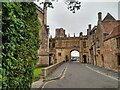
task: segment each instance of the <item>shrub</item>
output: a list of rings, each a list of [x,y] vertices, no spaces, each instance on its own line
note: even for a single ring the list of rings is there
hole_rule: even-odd
[[[40,74],[42,71],[42,67],[38,67],[34,69],[33,74],[34,72],[33,82],[39,80],[40,78]]]
[[[13,90],[23,90],[30,89],[31,87],[32,80],[33,76],[33,70],[36,63],[37,57],[37,51],[39,47],[39,28],[35,4],[31,2],[4,2],[2,6],[3,13],[2,16],[2,69],[3,79],[2,88],[4,89],[13,88]]]

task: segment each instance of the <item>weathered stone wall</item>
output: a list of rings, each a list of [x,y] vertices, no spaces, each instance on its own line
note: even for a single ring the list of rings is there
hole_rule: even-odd
[[[56,29],[55,37],[66,37],[65,32],[66,31],[62,28],[57,28],[59,29]]]
[[[64,60],[64,61],[69,60],[70,62],[71,56],[71,52],[75,50],[79,52],[80,53],[79,57],[80,55],[80,62],[83,62],[83,55],[86,55],[86,59],[87,63],[89,59],[88,58],[88,49],[89,51],[88,47],[88,43],[87,36],[82,36],[82,34],[81,32],[79,37],[76,37],[74,34],[74,37],[66,36],[65,31],[64,29],[60,28],[61,29],[56,29],[56,34],[55,38],[51,39],[50,40],[50,46],[52,42],[53,44],[53,40],[55,43],[55,47],[56,48],[50,47],[49,51],[54,53],[53,51],[55,51],[55,59],[58,61],[56,62],[60,62]],[[83,46],[83,42],[85,42],[86,46],[84,48]]]
[[[40,31],[39,35],[40,33],[40,38],[41,42],[40,47],[38,51],[38,55],[39,59],[37,63],[37,66],[48,66],[49,64],[49,34],[48,36],[49,31],[48,31],[46,26],[47,22],[46,17],[47,13],[46,9],[47,10],[45,7],[43,11],[41,8],[37,7],[38,19],[40,23],[41,26],[40,29],[39,33]]]
[[[103,59],[101,59],[104,64],[103,66],[106,68],[114,70],[118,71],[117,70],[118,66],[117,61],[117,53],[116,55],[117,51],[117,45],[116,38],[112,38],[104,42],[104,45],[102,51],[101,49],[102,56],[103,54]]]
[[[114,34],[117,35],[118,32],[113,32],[114,28],[119,25],[120,20],[119,22],[119,20],[115,20],[110,14],[107,14],[105,18],[102,21],[102,13],[100,13],[102,12],[98,13],[98,22],[95,30],[95,28],[94,28],[90,30],[89,27],[87,31],[88,39],[88,46],[89,50],[88,51],[90,59],[90,63],[95,64],[93,65],[97,65],[101,67],[104,67],[111,70],[117,71],[118,67],[117,62],[118,64],[117,58],[117,54],[116,54],[118,51],[117,47],[116,36],[114,36]],[[105,39],[107,38],[105,37],[109,37],[112,36],[112,38]],[[113,35],[111,35],[112,33]]]
[[[117,20],[115,21],[103,21],[102,24],[104,28],[104,32],[108,33],[109,34],[112,30],[114,27],[118,26],[118,24]]]

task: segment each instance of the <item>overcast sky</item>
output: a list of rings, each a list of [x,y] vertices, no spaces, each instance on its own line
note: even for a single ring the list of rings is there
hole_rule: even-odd
[[[78,36],[80,32],[84,32],[83,33],[85,36],[87,32],[86,33],[88,26],[88,24],[92,24],[92,28],[93,27],[96,25],[97,25],[98,16],[98,12],[102,12],[102,20],[105,17],[108,12],[116,19],[118,20],[118,1],[120,0],[80,0],[81,2],[81,9],[75,13],[74,14],[68,10],[66,5],[65,4],[62,0],[56,0],[59,2],[55,2],[53,3],[54,9],[50,9],[49,7],[47,14],[47,23],[50,27],[50,35],[55,36],[55,29],[58,28],[64,28],[66,31],[67,36],[69,32],[69,34],[72,36],[73,36],[75,32],[76,36]],[[70,54],[73,56],[79,56],[79,53],[75,51],[74,51]],[[120,2],[119,4],[119,9],[120,7]],[[120,20],[120,17],[119,18]]]
[[[53,7],[54,5],[54,9],[50,9],[49,7],[47,14],[47,23],[50,27],[50,35],[54,36],[55,34],[55,29],[58,28],[64,28],[66,30],[66,34],[70,33],[70,34],[72,37],[75,32],[76,36],[78,36],[80,32],[84,32],[83,33],[85,36],[88,26],[88,24],[92,24],[92,27],[96,25],[97,23],[98,18],[97,20],[98,15],[97,17],[98,12],[102,12],[102,18],[104,18],[108,12],[114,17],[116,18],[114,19],[118,19],[118,2],[116,2],[120,0],[114,0],[114,2],[109,0],[104,0],[104,2],[100,0],[97,0],[101,2],[93,2],[96,0],[84,0],[84,2],[81,2],[81,9],[77,11],[75,12],[77,13],[73,13],[68,10],[66,4],[63,2],[57,1],[59,2],[54,2]]]

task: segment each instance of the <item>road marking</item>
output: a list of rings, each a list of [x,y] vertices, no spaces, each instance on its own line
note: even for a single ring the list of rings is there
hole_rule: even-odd
[[[115,80],[119,81],[120,81],[120,80],[118,80],[118,79],[111,76],[107,75],[106,74],[101,72],[97,70],[95,70],[92,68],[88,66],[85,66],[88,68],[100,74],[108,77]]]
[[[54,81],[56,80],[50,80],[52,81],[48,81],[44,83],[44,85],[43,85],[41,90],[45,87],[45,85],[49,83]]]
[[[55,81],[57,80],[50,80],[52,81],[48,81],[43,84],[42,89],[46,86],[45,85],[51,82]],[[65,71],[64,70],[62,77],[60,79],[64,78],[65,74],[65,73],[66,72],[69,62],[65,68]],[[59,77],[61,75],[60,73]]]
[[[60,79],[63,79],[65,76],[69,63],[68,63],[62,76]]]

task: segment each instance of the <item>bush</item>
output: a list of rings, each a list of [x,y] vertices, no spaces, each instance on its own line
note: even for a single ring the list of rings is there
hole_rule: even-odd
[[[42,73],[42,68],[41,67],[37,67],[36,69],[35,67],[33,74],[34,72],[34,75],[33,82],[39,80],[40,76],[41,71]]]
[[[32,80],[33,76],[33,69],[35,65],[38,58],[37,57],[37,51],[39,47],[39,28],[35,4],[31,2],[4,2],[2,6],[3,9],[2,14],[2,54],[2,69],[3,79],[2,88],[4,89],[13,88],[13,90],[23,90],[30,89],[31,87]]]
[[[2,86],[2,65],[1,67],[2,63],[1,65],[2,61],[2,58],[0,58],[0,90],[1,90]],[[1,20],[2,16],[1,18],[2,14],[1,4],[0,2],[0,32],[1,32],[2,28],[1,25],[2,27],[2,18]],[[2,37],[1,33],[0,34],[0,47],[2,43]],[[0,56],[2,51],[0,48]]]

